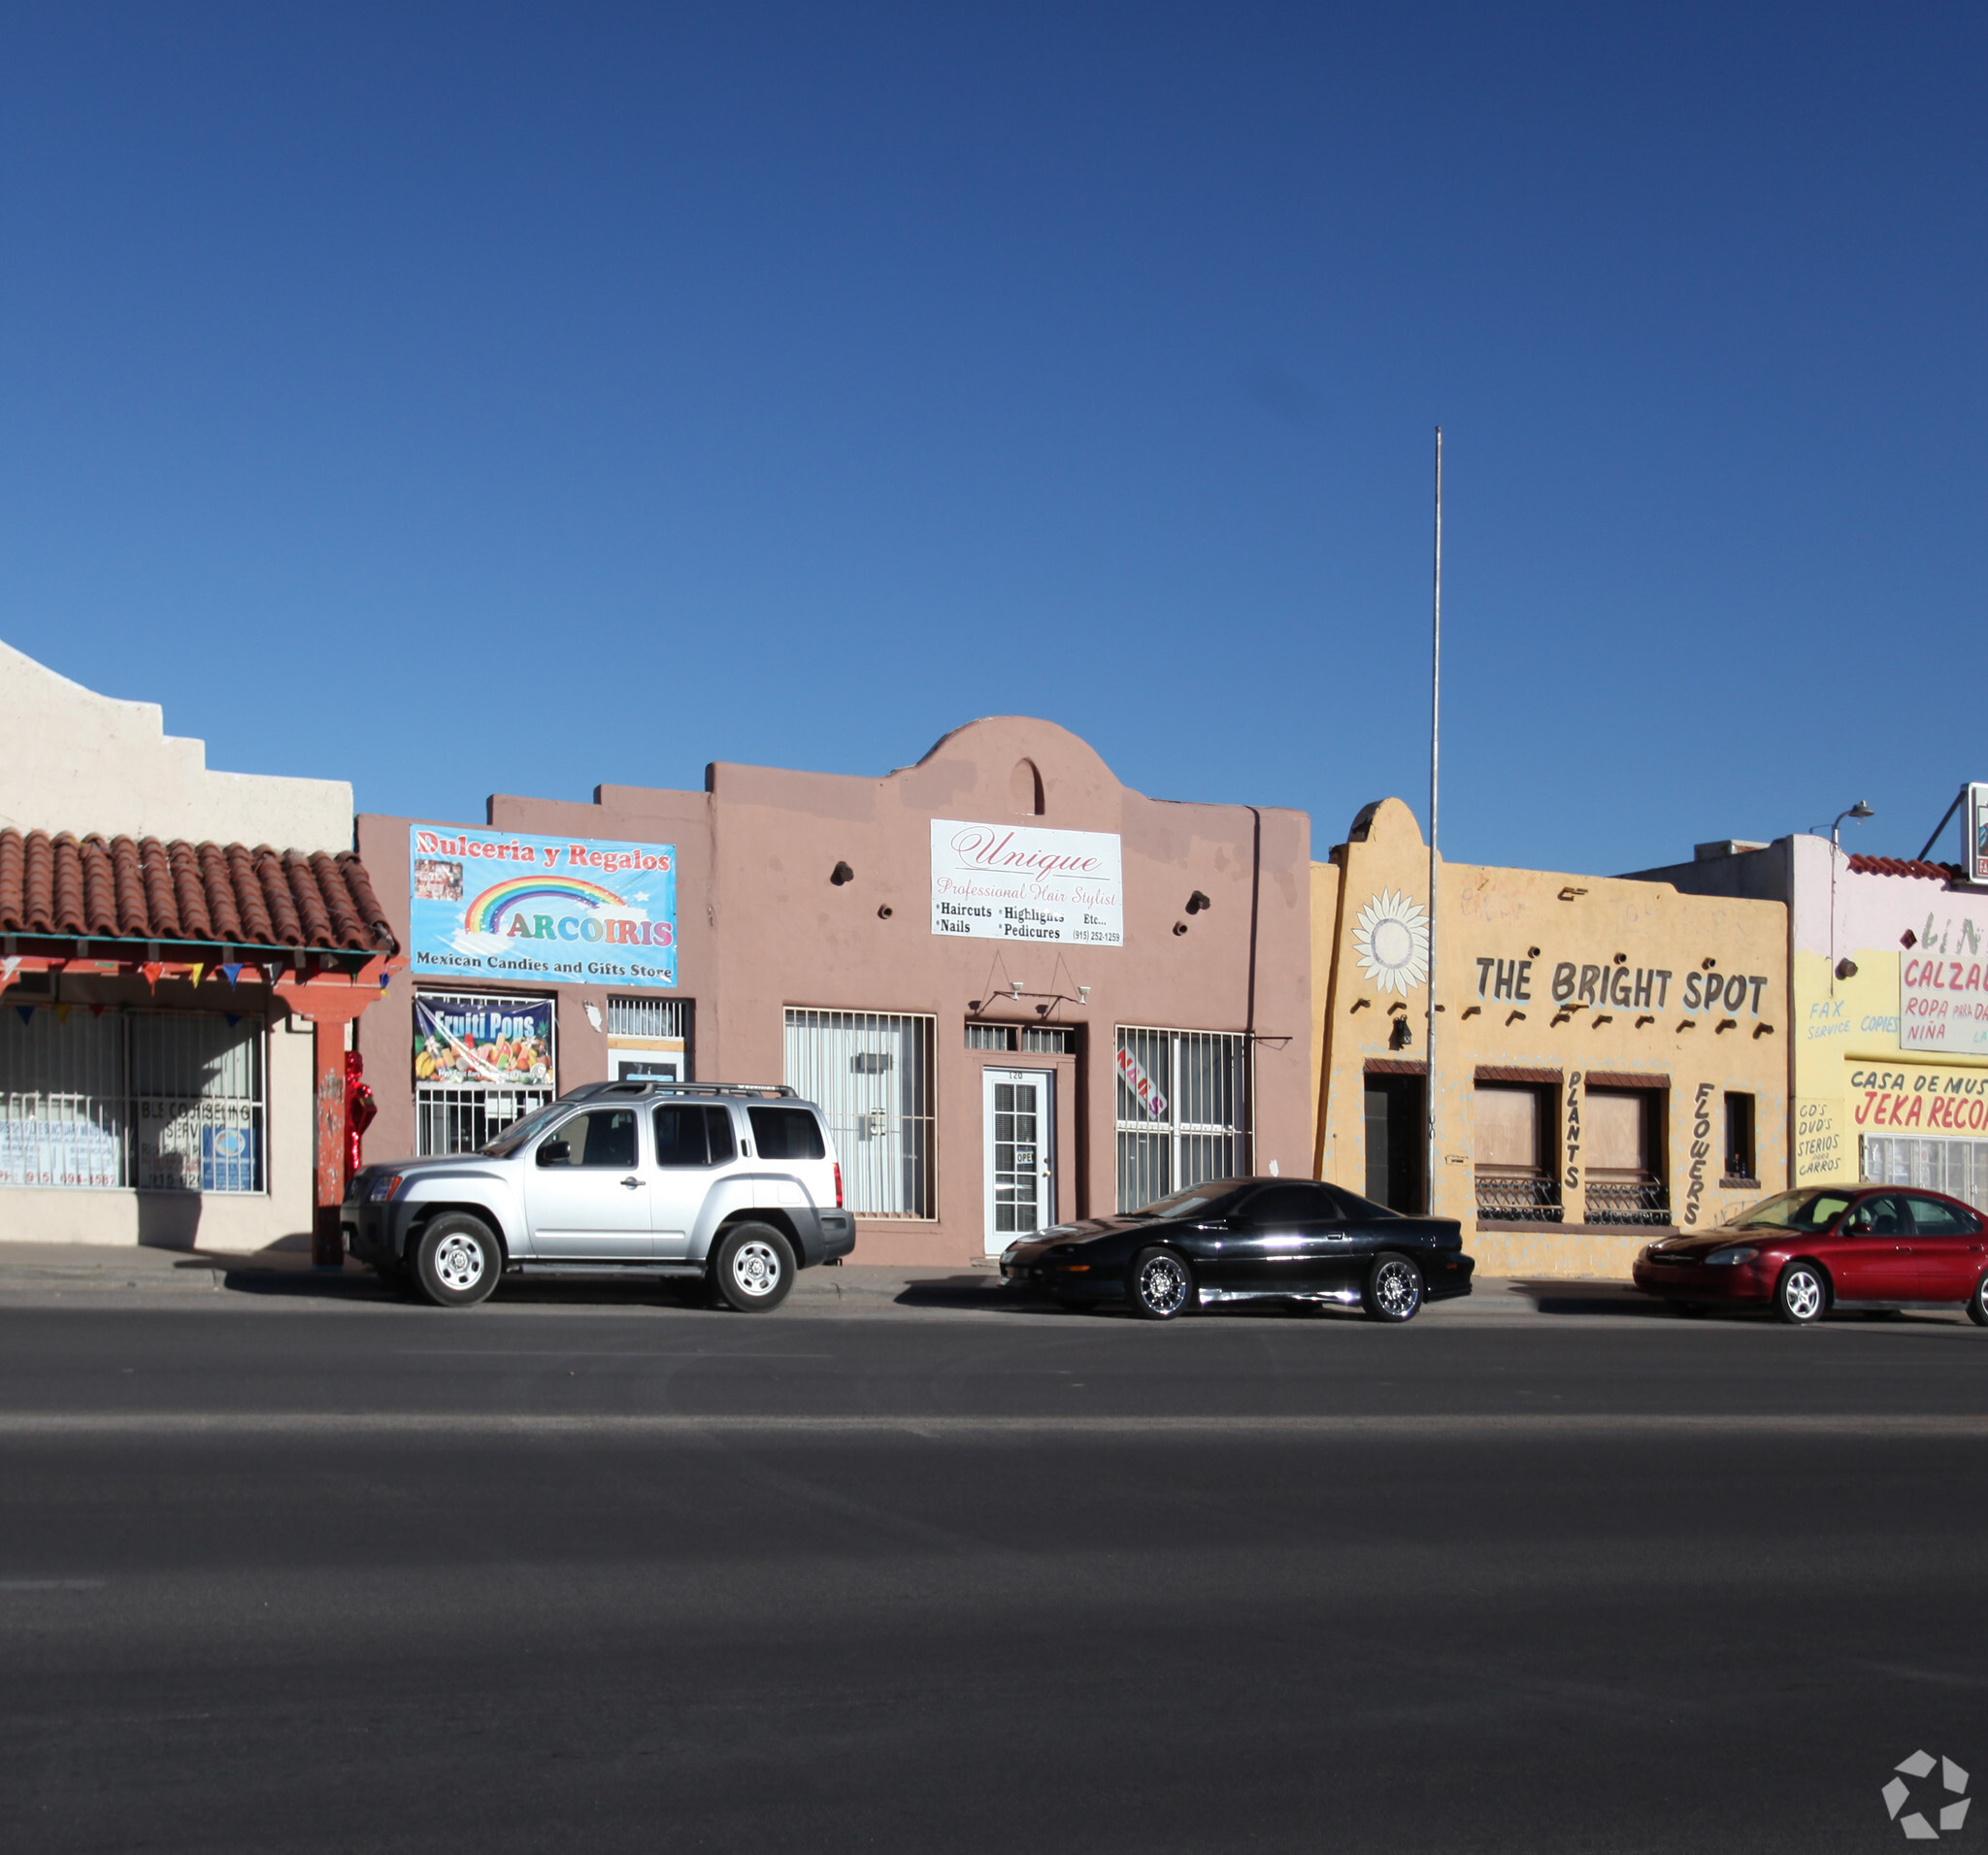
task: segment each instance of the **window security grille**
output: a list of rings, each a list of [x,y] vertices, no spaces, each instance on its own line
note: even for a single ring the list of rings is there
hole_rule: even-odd
[[[1982,1210],[1988,1210],[1988,1142],[1951,1138],[1902,1138],[1870,1135],[1860,1137],[1861,1177],[1867,1182],[1914,1186],[1945,1192]]]
[[[1117,1208],[1122,1211],[1135,1209],[1202,1180],[1241,1175],[1248,1168],[1248,1134],[1242,1123],[1247,1040],[1241,1035],[1122,1027],[1117,1031],[1116,1121],[1117,1143]]]
[[[969,1022],[964,1029],[966,1048],[1062,1054],[1073,1053],[1076,1047],[1075,1031],[1062,1027],[1019,1026]]]
[[[933,1215],[934,1090],[933,1085],[935,1021],[931,1016],[789,1009],[785,1014],[785,1081],[822,1110],[836,1143],[848,1208],[866,1215],[927,1218]]]
[[[17,1010],[0,1018],[0,1186],[128,1188],[243,1194],[264,1190],[266,1115],[263,1021],[260,1017],[109,1011],[99,1016],[75,1007],[65,1023],[55,1010],[36,1010],[24,1024]]]
[[[636,1037],[665,1039],[681,1039],[687,1036],[687,1002],[680,999],[653,999],[611,996],[607,1000],[606,1032],[611,1037]]]

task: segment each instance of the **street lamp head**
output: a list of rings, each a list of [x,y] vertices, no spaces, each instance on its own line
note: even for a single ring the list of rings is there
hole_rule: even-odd
[[[1851,818],[1859,820],[1867,820],[1874,815],[1873,810],[1865,802],[1860,800],[1850,811],[1847,814]]]

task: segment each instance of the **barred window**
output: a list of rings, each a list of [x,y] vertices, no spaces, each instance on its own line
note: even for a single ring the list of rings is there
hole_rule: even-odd
[[[649,998],[611,995],[607,1000],[606,1031],[608,1036],[683,1040],[687,1035],[687,1002],[678,998]]]
[[[1979,1209],[1988,1210],[1988,1141],[1944,1137],[1917,1138],[1860,1135],[1861,1178],[1866,1182],[1929,1187],[1960,1199]]]
[[[1248,1167],[1248,1131],[1242,1124],[1247,1040],[1240,1035],[1119,1026],[1116,1062],[1117,1206],[1121,1211],[1136,1209],[1201,1181],[1242,1175]]]
[[[116,1188],[241,1194],[264,1191],[266,1125],[264,1022],[260,1016],[113,1010],[18,1007],[0,1015],[0,1187]]]
[[[934,1096],[934,1018],[923,1015],[788,1009],[785,1014],[785,1081],[822,1110],[837,1146],[848,1208],[867,1215],[928,1218],[933,1215]]]

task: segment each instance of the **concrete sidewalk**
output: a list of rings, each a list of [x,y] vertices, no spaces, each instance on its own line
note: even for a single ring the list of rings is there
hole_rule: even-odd
[[[370,1272],[349,1260],[342,1271],[315,1271],[304,1247],[239,1253],[161,1248],[0,1242],[0,1299],[16,1302],[103,1296],[145,1303],[221,1295],[358,1307],[394,1300]],[[1019,1300],[1003,1287],[991,1263],[924,1268],[846,1265],[803,1271],[786,1305],[797,1312],[837,1313],[1016,1311],[1025,1308],[1059,1318],[1059,1310],[1046,1301]],[[1451,1321],[1576,1314],[1660,1314],[1664,1311],[1627,1283],[1572,1279],[1480,1277],[1468,1300],[1436,1304],[1424,1317]],[[674,1303],[695,1295],[694,1285],[679,1282],[647,1284],[623,1278],[605,1282],[512,1281],[501,1289],[494,1305],[624,1310],[658,1293]]]

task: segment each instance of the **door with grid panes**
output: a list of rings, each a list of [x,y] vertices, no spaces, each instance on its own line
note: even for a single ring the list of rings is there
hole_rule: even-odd
[[[983,1074],[983,1098],[986,1248],[996,1255],[1013,1241],[1055,1223],[1053,1076],[1047,1072],[989,1070]]]

